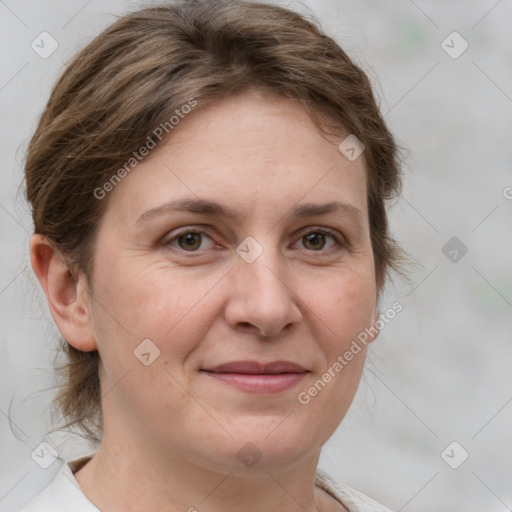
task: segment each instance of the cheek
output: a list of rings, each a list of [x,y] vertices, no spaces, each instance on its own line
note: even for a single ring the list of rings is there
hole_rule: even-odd
[[[372,323],[376,298],[374,281],[371,273],[346,273],[330,283],[312,304],[312,318],[316,316],[317,320],[312,320],[317,327],[315,337],[323,355],[323,364],[307,388],[302,389],[299,401],[307,416],[323,418],[322,426],[327,436],[331,434],[345,415],[353,399],[358,388],[366,357],[367,345],[358,340],[358,336]]]
[[[174,272],[164,263],[142,263],[142,257],[139,262],[118,260],[116,267],[109,270],[106,266],[97,268],[95,290],[96,300],[93,309],[94,329],[103,363],[105,387],[115,389],[114,393],[108,393],[110,407],[122,407],[127,414],[138,413],[149,419],[157,411],[173,410],[176,403],[187,404],[187,393],[181,384],[186,382],[183,364],[189,354],[199,345],[209,329],[209,311],[203,303],[203,299],[219,280],[219,276],[205,275],[199,279],[188,276],[186,271]],[[133,352],[140,354],[149,352],[151,362],[146,366]],[[140,345],[147,338],[159,349],[150,344]],[[188,410],[185,406],[181,414],[186,415]],[[139,351],[139,346],[149,347]],[[154,393],[155,388],[162,392]]]
[[[376,293],[375,282],[371,272],[344,272],[338,278],[331,279],[329,283],[311,299],[311,314],[321,320],[315,323],[322,329],[324,342],[324,350],[332,358],[334,353],[337,355],[353,342],[359,333],[371,324],[376,305]]]
[[[208,312],[204,298],[212,292],[219,278],[211,272],[202,276],[181,270],[177,271],[164,262],[149,262],[135,259],[119,260],[115,268],[97,267],[95,293],[97,298],[95,312],[95,330],[100,346],[108,341],[108,345],[127,346],[131,353],[142,340],[149,338],[160,348],[164,355],[169,355],[176,361],[186,354],[199,342],[208,326]]]

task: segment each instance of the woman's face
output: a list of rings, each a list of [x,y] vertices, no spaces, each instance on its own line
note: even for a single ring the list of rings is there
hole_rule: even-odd
[[[100,224],[95,251],[90,321],[102,362],[100,369],[106,434],[155,457],[192,460],[206,467],[245,471],[247,467],[265,468],[294,463],[316,455],[347,412],[359,383],[366,352],[364,346],[339,372],[332,369],[360,333],[375,321],[376,287],[367,211],[364,157],[349,162],[336,147],[348,134],[341,134],[337,143],[325,140],[298,102],[253,94],[232,98],[192,112],[174,128],[171,138],[151,153],[110,192],[108,206]],[[270,364],[276,361],[294,363],[302,372],[288,365]],[[221,364],[249,362],[221,369]],[[318,383],[330,368],[331,378]],[[317,382],[317,392],[307,391]]]

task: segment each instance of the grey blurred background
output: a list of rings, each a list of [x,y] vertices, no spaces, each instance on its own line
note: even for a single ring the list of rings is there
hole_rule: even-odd
[[[404,194],[391,208],[392,231],[418,263],[408,281],[399,278],[387,290],[382,303],[382,312],[399,300],[404,308],[386,327],[373,345],[361,387],[345,420],[323,450],[321,466],[336,478],[375,497],[395,511],[438,512],[499,512],[512,510],[512,149],[512,30],[512,5],[510,1],[358,0],[321,0],[281,3],[306,13],[311,11],[372,78],[386,118],[399,143],[406,148]],[[1,147],[0,226],[1,239],[0,296],[0,511],[16,511],[51,481],[59,468],[57,462],[45,470],[35,463],[30,453],[45,440],[58,449],[59,455],[67,460],[90,450],[87,444],[68,435],[46,433],[51,429],[49,406],[57,385],[52,366],[56,353],[55,329],[49,325],[49,313],[29,268],[28,251],[32,220],[19,188],[22,177],[23,154],[55,80],[71,56],[122,13],[151,3],[114,0],[23,1],[0,0],[1,73],[0,78],[0,143]],[[59,46],[51,55],[40,56],[30,45],[47,31]]]

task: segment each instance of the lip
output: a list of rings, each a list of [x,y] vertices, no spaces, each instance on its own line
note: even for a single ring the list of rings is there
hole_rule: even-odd
[[[273,361],[268,363],[264,363],[252,361],[235,361],[209,368],[201,369],[201,371],[221,382],[244,392],[253,393],[273,394],[285,391],[297,385],[305,376],[309,372],[303,367],[295,363],[287,361]]]
[[[222,364],[214,367],[204,368],[205,371],[216,373],[229,373],[252,374],[271,374],[294,373],[303,373],[307,371],[305,368],[298,364],[292,362],[280,360],[265,363],[254,361],[234,361]]]

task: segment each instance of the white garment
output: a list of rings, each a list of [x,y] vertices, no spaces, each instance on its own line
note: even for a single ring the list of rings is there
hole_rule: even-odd
[[[20,512],[102,512],[86,497],[72,473],[77,470],[93,455],[89,454],[63,464],[61,469],[52,482],[24,507]],[[324,490],[340,502],[351,512],[392,512],[387,508],[381,505],[365,495],[343,484],[338,483],[322,470],[317,469],[315,481],[316,485]]]

